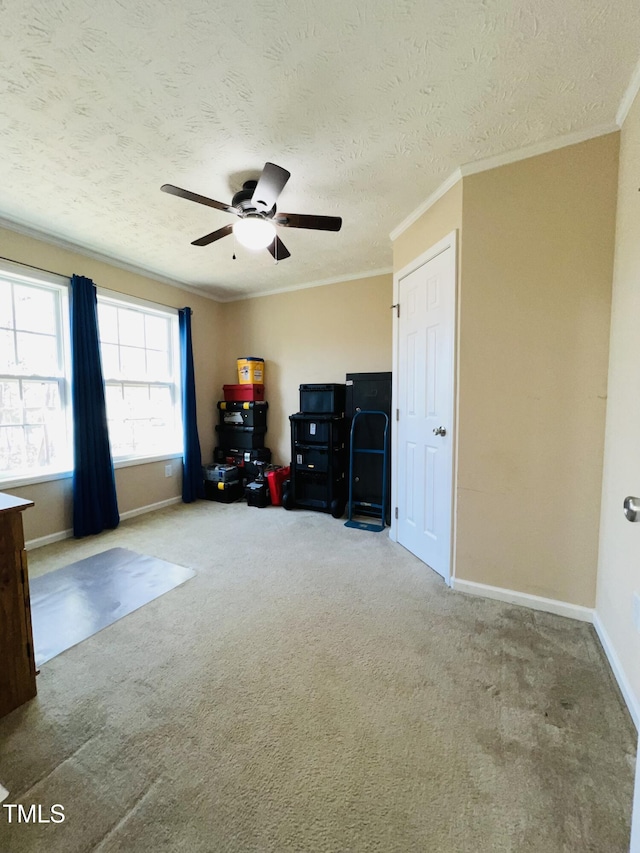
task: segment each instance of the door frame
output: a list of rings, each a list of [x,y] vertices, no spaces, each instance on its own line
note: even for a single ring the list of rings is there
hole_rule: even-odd
[[[458,232],[455,229],[393,275],[393,308],[398,305],[400,284],[401,280],[448,249],[452,248],[454,269],[454,295],[452,358],[452,386],[450,419],[452,438],[451,524],[449,548],[449,570],[445,581],[450,587],[455,576],[456,516],[457,492],[456,488],[458,456],[458,403],[459,383],[458,379],[459,363],[459,282]],[[392,419],[393,423],[391,449],[392,470],[391,487],[391,524],[388,536],[394,541],[398,542],[398,522],[395,516],[395,509],[398,505],[398,434],[396,416],[399,407],[398,392],[399,339],[398,328],[398,312],[394,309],[392,331]]]

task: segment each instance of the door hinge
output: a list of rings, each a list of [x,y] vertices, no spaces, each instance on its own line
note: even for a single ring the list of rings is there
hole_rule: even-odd
[[[30,642],[27,642],[26,645],[26,650],[27,656],[30,660],[32,656],[32,654],[31,646]]]
[[[396,412],[396,421],[399,421],[399,410],[397,407]]]
[[[396,313],[398,320],[400,316],[400,303],[395,303],[397,304],[393,304],[390,306],[392,309],[396,309]]]
[[[395,518],[397,521],[398,517],[398,507],[395,507]]]
[[[23,586],[25,582],[25,578],[24,569],[21,569],[20,575],[21,577],[21,582]]]

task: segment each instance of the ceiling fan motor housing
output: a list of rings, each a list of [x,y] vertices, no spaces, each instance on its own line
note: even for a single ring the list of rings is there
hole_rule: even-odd
[[[254,192],[257,185],[257,180],[250,180],[243,183],[243,189],[235,193],[232,200],[232,207],[238,208],[241,212],[240,214],[243,218],[248,215],[257,215],[270,218],[275,214],[276,208],[275,203],[269,211],[263,206],[257,207],[253,199]]]

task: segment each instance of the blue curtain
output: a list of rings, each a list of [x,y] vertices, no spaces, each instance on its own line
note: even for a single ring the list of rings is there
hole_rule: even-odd
[[[183,453],[183,479],[182,494],[183,502],[189,503],[204,496],[204,488],[202,472],[201,452],[197,427],[195,386],[191,330],[191,318],[192,310],[188,307],[179,310],[179,324],[181,367],[182,407],[184,448]]]
[[[72,404],[74,428],[73,521],[74,536],[79,537],[100,532],[106,528],[117,528],[119,520],[114,472],[108,434],[104,387],[98,333],[96,287],[90,279],[75,274],[71,280],[70,318],[71,322]]]

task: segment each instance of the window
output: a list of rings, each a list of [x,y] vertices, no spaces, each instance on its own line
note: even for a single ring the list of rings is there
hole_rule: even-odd
[[[36,278],[17,272],[7,265],[0,270],[0,479],[14,479],[68,471],[71,466],[71,431],[68,407],[69,396],[68,357],[68,286],[43,273]]]
[[[103,371],[106,389],[106,406],[112,455],[115,461],[144,457],[180,453],[182,448],[179,372],[178,322],[177,312],[106,295],[98,292],[98,319]]]

